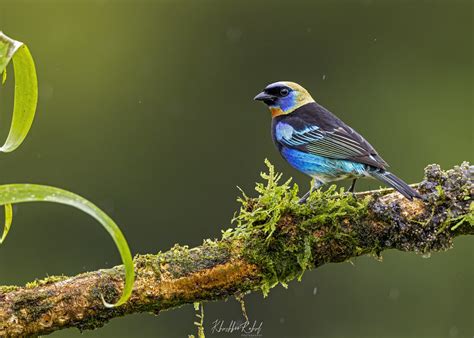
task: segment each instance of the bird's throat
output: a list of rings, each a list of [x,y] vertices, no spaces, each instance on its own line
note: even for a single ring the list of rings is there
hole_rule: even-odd
[[[281,108],[277,107],[269,107],[269,108],[271,112],[271,114],[273,118],[281,115],[286,114]]]

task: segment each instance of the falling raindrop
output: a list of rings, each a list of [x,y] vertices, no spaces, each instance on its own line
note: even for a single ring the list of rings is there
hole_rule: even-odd
[[[54,91],[54,89],[50,83],[44,83],[43,86],[42,90],[39,93],[40,99],[43,100],[49,100],[53,97]]]
[[[314,297],[317,293],[317,287],[314,287],[313,291],[313,295]]]
[[[242,36],[242,30],[238,28],[234,27],[232,27],[227,30],[226,35],[227,39],[232,42],[239,42]]]
[[[453,337],[453,338],[458,336],[459,332],[458,328],[456,326],[452,326],[449,331],[449,337]]]
[[[391,288],[389,291],[389,299],[393,300],[397,300],[400,296],[400,292],[398,288]]]

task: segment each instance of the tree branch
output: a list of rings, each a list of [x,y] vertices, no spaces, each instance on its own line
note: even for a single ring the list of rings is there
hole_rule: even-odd
[[[466,163],[444,172],[436,164],[425,168],[425,180],[415,186],[423,196],[423,200],[408,201],[399,194],[387,189],[351,195],[335,191],[334,187],[325,192],[316,191],[305,205],[296,204],[297,187],[289,182],[279,185],[280,175],[276,175],[269,164],[269,174],[262,174],[267,184],[257,184],[258,198],[240,198],[242,205],[240,212],[235,218],[236,227],[225,231],[221,240],[205,240],[202,245],[194,248],[176,245],[169,251],[152,255],[137,255],[134,260],[137,277],[132,296],[126,304],[117,308],[109,309],[103,306],[100,296],[112,303],[120,294],[123,286],[124,275],[122,266],[85,273],[72,277],[53,277],[30,283],[23,287],[0,286],[0,336],[21,336],[45,334],[68,327],[76,327],[81,330],[98,328],[112,318],[138,312],[151,312],[156,314],[164,310],[195,302],[217,300],[258,290],[268,293],[269,289],[279,283],[285,284],[295,278],[301,278],[304,272],[330,262],[340,262],[362,255],[369,254],[379,256],[383,250],[394,249],[422,254],[449,249],[455,236],[474,234],[474,216],[471,202],[473,195],[472,168]]]

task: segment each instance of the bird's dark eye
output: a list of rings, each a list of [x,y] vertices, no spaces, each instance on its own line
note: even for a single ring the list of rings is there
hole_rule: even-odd
[[[289,89],[287,88],[284,88],[280,89],[280,95],[283,97],[287,96],[289,93]]]

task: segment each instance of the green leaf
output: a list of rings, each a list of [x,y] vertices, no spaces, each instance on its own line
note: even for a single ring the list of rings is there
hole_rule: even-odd
[[[6,68],[10,61],[13,60],[14,74],[15,82],[13,115],[9,133],[5,142],[0,148],[1,152],[10,152],[16,149],[25,139],[32,124],[36,109],[38,97],[38,85],[35,67],[33,59],[26,45],[10,38],[0,32],[0,73],[3,73],[2,83],[6,81]]]
[[[113,220],[104,212],[92,203],[80,196],[62,189],[49,186],[30,184],[8,184],[6,185],[0,185],[0,205],[5,205],[5,211],[6,215],[5,228],[1,241],[3,241],[10,227],[11,219],[11,203],[35,202],[39,201],[59,203],[75,207],[95,218],[107,231],[111,236],[114,241],[121,256],[122,261],[125,267],[125,285],[120,299],[114,304],[109,304],[102,297],[105,307],[112,307],[122,305],[127,301],[131,294],[135,277],[132,256],[128,245],[124,236],[119,228]]]
[[[24,44],[20,42],[12,39],[7,36],[0,31],[0,73],[4,70],[15,53],[15,52]]]
[[[0,239],[0,244],[2,244],[6,237],[8,233],[11,226],[12,220],[12,213],[13,215],[12,209],[12,205],[10,204],[5,204],[5,219],[4,230],[1,238]]]

